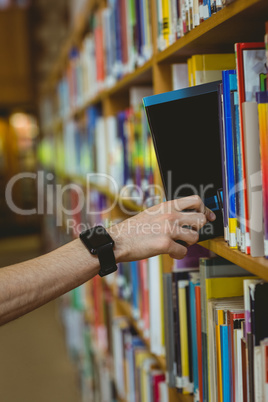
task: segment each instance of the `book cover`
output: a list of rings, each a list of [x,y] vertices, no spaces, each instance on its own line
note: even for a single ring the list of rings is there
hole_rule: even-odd
[[[224,105],[223,112],[225,132],[225,138],[227,170],[228,199],[229,201],[228,221],[229,231],[229,244],[231,248],[237,248],[236,234],[237,222],[236,205],[235,188],[234,165],[233,143],[233,139],[231,111],[231,105],[230,92],[233,88],[236,80],[236,70],[227,70],[222,72],[223,90],[223,97]]]
[[[229,354],[229,347],[228,330],[228,326],[226,325],[221,325],[220,328],[221,346],[221,350],[222,372],[223,394],[223,402],[231,402],[231,391],[230,393],[231,387],[230,369]]]

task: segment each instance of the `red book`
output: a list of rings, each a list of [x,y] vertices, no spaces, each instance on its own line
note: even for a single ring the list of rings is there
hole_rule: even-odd
[[[104,80],[104,58],[103,37],[103,32],[101,22],[101,16],[99,11],[95,16],[95,23],[94,36],[95,46],[96,62],[96,66],[97,82],[102,83]]]
[[[165,381],[165,374],[162,373],[156,374],[153,373],[152,376],[152,381],[153,389],[154,399],[153,397],[154,402],[160,402],[160,392],[159,385],[160,383]]]
[[[265,44],[262,42],[250,43],[235,43],[236,61],[236,66],[238,86],[239,108],[240,131],[241,135],[241,145],[242,167],[243,181],[247,184],[246,175],[245,145],[244,136],[242,104],[246,101],[245,86],[244,53],[246,50],[263,49]],[[244,196],[245,215],[246,245],[246,253],[250,255],[250,245],[248,244],[249,238],[249,215],[247,194],[247,190],[245,184],[243,192]]]
[[[124,0],[120,0],[119,4],[120,8],[121,31],[122,47],[122,62],[124,66],[127,65],[128,61],[128,49],[127,36],[128,38],[127,29],[127,16],[126,1]]]
[[[141,288],[141,297],[142,301],[141,306],[141,312],[144,325],[144,335],[146,338],[149,337],[150,320],[149,313],[149,299],[148,278],[148,273],[147,260],[143,260],[139,261],[140,280]]]
[[[200,286],[196,286],[195,288],[196,306],[196,316],[197,338],[197,344],[198,366],[198,374],[199,394],[199,402],[203,402],[203,382],[202,361],[202,340],[201,319],[201,293]]]

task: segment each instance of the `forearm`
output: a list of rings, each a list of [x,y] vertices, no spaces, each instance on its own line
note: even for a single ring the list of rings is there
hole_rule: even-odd
[[[0,269],[0,326],[52,300],[87,281],[97,274],[100,269],[98,257],[91,255],[79,238],[52,252],[43,256],[23,263]],[[173,258],[183,258],[187,252],[187,248],[177,244],[174,240],[181,240],[188,245],[193,244],[198,241],[198,230],[209,220],[215,220],[214,214],[205,207],[199,197],[193,196],[182,199],[167,202],[151,208],[129,219],[111,227],[107,230],[115,242],[114,252],[116,262],[135,261],[148,258],[160,254],[168,254]],[[184,209],[196,210],[196,213],[183,213]],[[195,228],[190,231],[189,227]]]
[[[79,238],[45,255],[29,261],[0,269],[0,325],[4,324],[23,315],[48,302],[89,280],[99,272],[99,262],[97,257],[91,255],[83,245]],[[119,253],[115,252],[116,257],[119,259]]]

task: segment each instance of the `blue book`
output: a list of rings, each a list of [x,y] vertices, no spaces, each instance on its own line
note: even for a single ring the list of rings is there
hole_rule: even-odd
[[[233,248],[237,248],[236,233],[237,224],[236,207],[235,171],[234,163],[233,140],[232,120],[231,105],[231,100],[230,91],[235,89],[236,74],[236,70],[226,70],[222,72],[224,110],[223,111],[225,134],[226,160],[227,175],[228,205],[228,216],[229,238],[229,245]]]
[[[222,375],[223,398],[223,402],[231,402],[231,385],[230,370],[229,351],[229,347],[228,326],[226,325],[221,325],[220,327],[220,331],[221,353]]]
[[[195,287],[201,284],[200,283],[200,282],[190,279],[189,285],[190,295],[190,308],[191,330],[191,334],[192,352],[192,356],[193,378],[194,389],[195,401],[199,402],[199,398],[197,398],[197,395],[199,395],[198,371],[198,360],[197,343],[197,339],[196,316],[196,308]],[[190,273],[190,277],[191,279],[191,275]]]
[[[146,27],[145,14],[145,3],[143,0],[139,0],[140,2],[139,8],[140,10],[140,21],[141,39],[141,55],[144,56],[143,48],[146,43],[146,32],[145,25]]]
[[[128,163],[128,156],[127,143],[127,139],[125,135],[125,127],[124,129],[126,117],[126,112],[124,111],[119,113],[118,112],[117,118],[118,116],[118,127],[119,137],[121,141],[123,148],[123,154],[124,174],[124,183],[122,184],[126,185],[130,176],[129,168]]]
[[[241,239],[240,246],[242,251],[245,251],[245,213],[244,202],[243,181],[242,160],[241,139],[241,135],[239,117],[239,102],[238,97],[237,86],[236,84],[236,89],[231,94],[232,123],[233,131],[233,145],[234,149],[235,171],[236,195],[236,201],[237,209],[236,207],[237,215],[237,219],[240,229],[241,235]]]
[[[228,213],[227,192],[227,188],[226,165],[226,161],[225,142],[225,138],[223,120],[223,87],[222,83],[219,84],[218,97],[218,101],[219,121],[220,135],[221,149],[221,153],[222,175],[222,187],[223,189],[222,194],[223,194],[222,201],[224,226],[224,230],[226,231],[228,227]],[[224,233],[225,241],[226,239],[226,233]]]
[[[138,319],[139,317],[139,276],[138,265],[137,261],[133,261],[135,262],[130,262],[131,275],[132,291],[132,303],[133,315],[135,319]]]
[[[141,56],[142,54],[142,31],[141,12],[140,8],[141,8],[140,0],[135,0],[136,12],[136,33],[137,43],[136,41],[138,55]]]

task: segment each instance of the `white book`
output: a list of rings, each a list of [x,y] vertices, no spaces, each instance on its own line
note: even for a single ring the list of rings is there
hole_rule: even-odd
[[[164,317],[163,316],[163,310],[162,306],[163,302],[161,295],[163,295],[162,288],[162,269],[159,255],[148,259],[149,286],[149,303],[150,325],[150,346],[151,352],[157,355],[164,355],[164,346],[162,342],[162,325]]]
[[[142,104],[142,100],[144,96],[145,97],[153,95],[153,88],[150,86],[143,87],[145,86],[141,87],[132,87],[130,90],[130,106],[134,107],[134,108]]]
[[[187,63],[181,63],[177,64],[173,64],[172,67],[172,82],[173,90],[177,90],[179,89],[186,88],[189,86],[188,73],[188,67]]]
[[[254,346],[254,402],[263,402],[263,396],[262,377],[262,371],[261,352],[261,346]]]
[[[260,152],[259,130],[258,119],[258,107],[256,102],[244,102],[242,106],[243,114],[244,136],[245,149],[246,167],[247,193],[249,216],[249,229],[250,233],[251,255],[254,257],[264,256],[264,244],[263,240],[264,236],[263,229],[263,213],[262,190],[262,180],[261,173]]]
[[[163,402],[168,402],[169,400],[168,390],[168,386],[167,383],[163,382],[162,381],[159,385],[160,393],[160,401]]]

